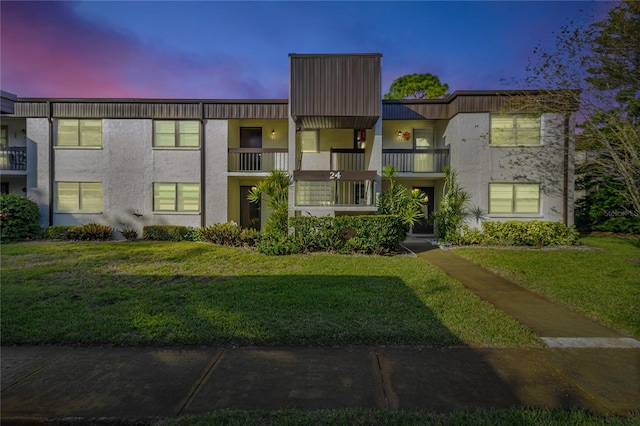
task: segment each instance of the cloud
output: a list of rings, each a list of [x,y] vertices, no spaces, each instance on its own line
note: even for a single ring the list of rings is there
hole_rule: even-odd
[[[144,43],[132,34],[115,30],[82,17],[74,11],[74,4],[70,2],[23,2],[1,1],[1,68],[0,83],[3,89],[24,97],[104,97],[219,98],[264,98],[273,96],[272,91],[282,95],[282,87],[271,88],[263,84],[249,72],[240,60],[232,56],[201,57]]]

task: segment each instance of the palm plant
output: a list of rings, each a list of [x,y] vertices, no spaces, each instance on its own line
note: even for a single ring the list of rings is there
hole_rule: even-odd
[[[292,179],[287,172],[280,170],[273,170],[265,179],[257,183],[256,186],[252,187],[248,194],[247,199],[251,202],[258,203],[263,197],[267,197],[268,206],[272,211],[265,225],[265,233],[275,235],[286,235],[288,222],[288,202],[289,188],[293,183]]]
[[[459,186],[456,173],[451,168],[447,167],[444,169],[445,177],[443,192],[438,211],[433,214],[435,221],[438,237],[445,242],[457,242],[461,234],[461,229],[465,219],[469,216],[469,212],[466,207],[470,197],[468,193]]]
[[[407,230],[419,220],[423,218],[422,208],[423,204],[427,202],[427,196],[421,191],[417,189],[409,190],[404,186],[395,181],[396,170],[392,165],[388,165],[383,168],[382,172],[383,176],[389,179],[389,187],[382,191],[377,200],[379,214],[396,215],[400,217]]]

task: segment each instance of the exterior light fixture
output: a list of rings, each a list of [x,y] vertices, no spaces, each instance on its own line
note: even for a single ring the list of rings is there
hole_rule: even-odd
[[[272,129],[271,134],[271,139],[276,139],[276,133],[275,129]]]
[[[403,135],[401,130],[398,130],[396,137],[397,140],[401,140],[403,139]]]

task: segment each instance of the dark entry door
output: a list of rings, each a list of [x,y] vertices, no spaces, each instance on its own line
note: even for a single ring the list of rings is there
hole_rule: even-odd
[[[240,226],[246,228],[252,228],[260,231],[261,225],[260,217],[261,215],[261,202],[255,203],[250,202],[246,199],[252,187],[250,186],[240,186]]]
[[[262,147],[262,127],[240,127],[240,148],[249,148],[256,151],[241,153],[240,156],[240,170],[249,171],[261,171],[261,154],[259,151]]]
[[[426,217],[422,219],[415,224],[412,230],[412,234],[433,234],[434,232],[433,222],[427,220],[433,212],[435,204],[434,195],[434,187],[414,187],[414,189],[418,189],[427,195],[428,199],[427,203],[423,204],[423,212]]]

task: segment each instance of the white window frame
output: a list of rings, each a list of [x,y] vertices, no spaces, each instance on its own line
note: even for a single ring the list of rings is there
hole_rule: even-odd
[[[201,209],[200,198],[201,200],[201,192],[200,183],[196,182],[153,182],[153,211],[156,213],[178,213],[199,214]],[[169,197],[160,197],[157,192],[161,190],[160,185],[164,185],[166,190],[173,185],[172,208],[160,208],[160,204],[159,199],[163,198],[167,199]],[[186,197],[184,190],[189,186],[193,186],[193,185],[197,186],[198,193],[196,197]],[[186,209],[187,204],[184,202],[190,199],[192,200],[197,199],[197,209]]]
[[[201,129],[200,122],[197,120],[153,120],[153,140],[152,144],[154,149],[188,149],[195,150],[200,149]],[[172,143],[163,145],[159,143],[159,134],[172,135]],[[173,128],[171,132],[158,132],[158,128],[163,124],[169,124],[169,123],[173,124]],[[197,132],[191,132],[183,131],[182,126],[190,124],[197,126]],[[197,144],[189,143],[187,141],[186,135],[196,136]]]
[[[57,212],[70,212],[93,213],[102,213],[104,204],[104,192],[102,182],[83,182],[61,181],[56,181],[56,192],[55,203]],[[72,191],[75,190],[76,194],[73,194],[76,199],[75,204],[72,208],[65,207],[63,204],[61,207],[61,200],[60,196],[62,191]],[[100,195],[100,203],[99,208],[89,208],[91,204],[90,202],[89,195],[90,191],[97,191],[97,185],[99,185]]]
[[[541,206],[541,189],[539,183],[529,182],[491,182],[488,189],[489,195],[489,215],[539,215]],[[522,211],[518,204],[532,199],[526,199],[519,196],[520,190],[523,194],[528,189],[533,189],[534,185],[536,187],[537,199],[537,210],[528,210]],[[510,207],[509,211],[496,211],[495,206],[497,199],[492,188],[496,189],[501,186],[504,190],[510,188],[510,197],[504,197],[503,200],[510,200]]]
[[[65,149],[102,149],[103,145],[103,119],[70,119],[62,118],[57,120],[56,125],[56,136],[55,147]],[[91,143],[91,134],[95,138],[98,132],[92,132],[88,130],[90,122],[92,122],[95,128],[99,122],[99,144]],[[68,134],[66,137],[62,138],[64,128]],[[87,130],[83,131],[83,126],[87,126]],[[69,144],[69,135],[72,140]]]
[[[541,133],[541,116],[539,115],[520,113],[512,113],[504,114],[492,113],[490,116],[490,145],[499,147],[510,146],[526,147],[529,146],[539,146],[542,144]],[[511,121],[511,126],[504,128],[505,134],[510,133],[509,141],[498,140],[498,128],[494,128],[494,120]],[[524,134],[527,132],[535,132],[534,144],[528,141],[533,138]],[[528,121],[535,121],[534,126],[521,127]]]

